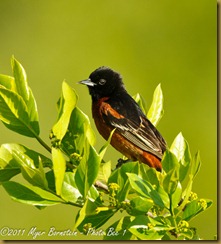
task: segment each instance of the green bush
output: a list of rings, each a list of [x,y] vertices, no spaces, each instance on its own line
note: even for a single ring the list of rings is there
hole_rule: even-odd
[[[37,107],[32,91],[28,85],[25,70],[16,59],[12,58],[13,77],[5,75],[0,75],[0,119],[7,128],[25,136],[36,138],[43,147],[51,153],[51,159],[20,144],[11,143],[0,145],[0,183],[13,200],[34,206],[40,209],[57,204],[68,204],[80,208],[72,229],[87,234],[101,231],[105,240],[195,240],[200,239],[195,228],[189,224],[190,220],[213,204],[211,200],[198,198],[197,194],[192,191],[193,182],[200,168],[200,156],[198,152],[192,157],[188,144],[181,132],[177,135],[169,149],[165,152],[162,161],[163,171],[161,173],[152,168],[138,162],[131,162],[124,164],[119,168],[112,170],[111,161],[105,162],[103,158],[108,146],[109,142],[104,145],[99,152],[94,149],[95,136],[88,118],[77,106],[78,95],[66,82],[62,82],[62,94],[57,104],[58,108],[58,118],[50,133],[51,146],[47,145],[39,136],[40,130]],[[152,104],[148,113],[143,98],[138,93],[134,98],[155,126],[163,116],[163,97],[161,88],[159,84],[154,93]],[[17,174],[21,174],[28,184],[23,184],[11,179]],[[103,226],[111,218],[116,220],[113,224],[104,230]],[[120,218],[115,214],[119,212],[125,212]]]

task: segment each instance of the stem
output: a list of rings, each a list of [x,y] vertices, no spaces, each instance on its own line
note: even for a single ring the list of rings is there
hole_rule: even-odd
[[[175,217],[172,205],[172,195],[169,195],[170,203],[170,209],[169,210],[171,214],[173,222],[173,224],[175,228],[176,234],[178,233],[178,228],[176,220],[176,215]]]
[[[190,177],[190,180],[185,190],[186,190],[186,193],[183,201],[179,207],[178,206],[179,212],[178,210],[177,216],[181,213],[188,201],[190,194],[192,190],[192,183],[193,185],[192,177]]]
[[[38,135],[34,134],[35,137],[38,141],[47,151],[51,153],[51,148],[41,139]]]
[[[109,193],[108,187],[106,185],[99,181],[96,181],[94,185],[96,185],[94,186],[103,190],[107,193]]]
[[[70,205],[81,208],[83,207],[83,205],[71,202],[65,202],[64,204]]]

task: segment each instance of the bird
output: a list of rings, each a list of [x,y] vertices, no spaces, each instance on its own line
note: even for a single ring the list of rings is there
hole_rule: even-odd
[[[117,72],[106,66],[101,66],[95,70],[90,74],[88,79],[83,80],[77,83],[87,86],[92,99],[92,115],[98,131],[106,141],[114,129],[110,143],[114,148],[125,156],[129,160],[134,161],[138,161],[147,165],[161,172],[162,170],[162,166],[161,162],[163,154],[167,147],[166,142],[160,133],[146,116],[136,102],[128,93],[125,87],[122,76]]]

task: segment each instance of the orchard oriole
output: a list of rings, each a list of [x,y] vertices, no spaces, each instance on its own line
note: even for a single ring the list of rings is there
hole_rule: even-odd
[[[146,117],[134,99],[127,93],[120,74],[107,67],[102,66],[90,74],[89,79],[81,81],[78,83],[87,85],[89,89],[89,92],[92,98],[92,114],[97,128],[100,134],[107,140],[109,137],[112,130],[115,129],[111,139],[111,145],[129,159],[135,161],[137,160],[154,168],[160,172],[162,168],[161,163],[162,156],[166,148],[166,142],[158,131],[150,121]]]

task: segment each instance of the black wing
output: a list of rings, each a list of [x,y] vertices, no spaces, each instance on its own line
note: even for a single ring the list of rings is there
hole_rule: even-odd
[[[166,150],[166,143],[161,135],[153,125],[146,117],[141,110],[136,102],[127,94],[117,98],[115,96],[114,100],[108,99],[110,100],[104,101],[110,105],[108,110],[103,116],[104,120],[115,128],[128,140],[143,150],[149,152],[154,155],[161,159],[164,151]],[[121,116],[116,116],[116,111],[119,115]]]

